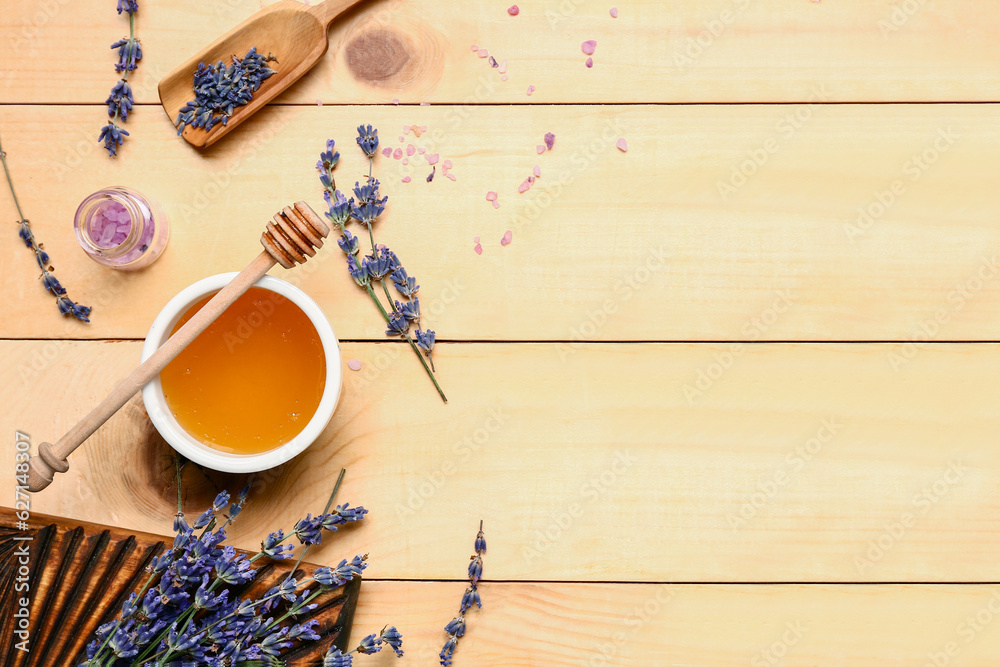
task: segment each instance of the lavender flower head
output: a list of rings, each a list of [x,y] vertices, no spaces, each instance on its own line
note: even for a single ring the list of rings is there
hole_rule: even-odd
[[[113,43],[110,48],[118,51],[118,63],[114,66],[117,73],[134,71],[138,66],[138,61],[142,59],[143,55],[141,46],[139,40],[133,37],[123,38]]]
[[[372,179],[363,186],[356,182],[354,193],[356,201],[351,203],[351,214],[354,218],[367,225],[371,225],[384,211],[385,205],[388,197],[379,198],[379,190],[380,184],[377,179]]]
[[[357,128],[358,136],[356,140],[360,148],[369,158],[373,158],[378,149],[379,141],[377,134],[377,129],[374,129],[372,124],[361,125]]]
[[[475,553],[472,557],[469,568],[469,575],[470,583],[462,597],[459,614],[444,627],[449,636],[439,655],[441,666],[446,667],[452,664],[453,656],[457,647],[458,640],[466,634],[466,622],[465,613],[475,605],[481,609],[482,603],[478,591],[478,585],[482,572],[482,556],[486,550],[486,543],[483,531],[482,520],[474,545]]]
[[[111,92],[105,103],[108,105],[108,113],[109,117],[113,118],[117,115],[125,122],[134,104],[133,94],[131,88],[125,79],[120,79]]]
[[[117,5],[117,13],[120,14],[125,11],[129,14],[135,14],[138,10],[137,0],[118,0]]]

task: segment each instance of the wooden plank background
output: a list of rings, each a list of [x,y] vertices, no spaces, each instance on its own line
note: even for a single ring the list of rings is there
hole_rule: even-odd
[[[457,665],[989,664],[1000,654],[995,581],[1000,581],[1000,456],[996,453],[1000,235],[994,164],[1000,145],[1000,18],[987,0],[763,3],[635,0],[609,16],[610,1],[557,0],[528,4],[512,19],[505,4],[371,0],[332,29],[329,57],[273,105],[203,155],[176,138],[156,101],[155,83],[188,55],[258,9],[260,0],[144,1],[137,25],[145,55],[134,82],[139,105],[127,125],[132,137],[114,162],[94,143],[113,76],[110,45],[128,25],[109,8],[94,2],[12,0],[0,18],[0,43],[7,47],[0,83],[0,128],[26,213],[73,296],[96,307],[90,326],[59,318],[13,232],[0,237],[2,429],[30,433],[34,444],[60,436],[133,366],[151,320],[173,293],[201,277],[240,268],[256,251],[260,225],[281,205],[301,198],[321,206],[313,162],[328,136],[342,145],[341,187],[362,176],[352,130],[361,121],[378,125],[384,146],[419,145],[453,162],[456,180],[425,181],[428,163],[375,162],[391,204],[377,232],[418,276],[428,324],[439,332],[438,374],[452,402],[442,406],[407,349],[384,340],[377,316],[346,276],[336,247],[286,276],[319,301],[361,372],[346,371],[343,404],[314,448],[279,470],[256,478],[254,499],[232,531],[234,543],[251,549],[267,532],[322,507],[339,467],[349,468],[342,498],[371,508],[370,519],[312,555],[323,563],[360,550],[372,554],[357,621],[358,636],[394,622],[406,636],[406,664],[434,664],[462,588],[460,580],[480,517],[487,526],[485,604],[459,649]],[[58,486],[33,498],[34,510],[157,533],[169,529],[174,493],[170,453],[135,399],[78,451]],[[69,231],[75,207],[91,190],[114,183],[132,186],[164,202],[174,227],[171,245],[155,266],[132,276],[102,269],[83,256]],[[187,468],[187,507],[192,511],[245,479]],[[469,49],[473,42],[509,63],[506,83]],[[584,68],[580,41],[597,39],[594,69]],[[539,156],[534,149],[548,130],[557,134],[556,149]],[[516,189],[537,163],[543,176],[528,193]],[[397,138],[410,124],[429,126],[422,138]],[[14,220],[10,198],[0,196],[0,212]],[[1,448],[0,467],[10,470],[12,450]],[[488,189],[500,193],[498,211],[484,199]]]

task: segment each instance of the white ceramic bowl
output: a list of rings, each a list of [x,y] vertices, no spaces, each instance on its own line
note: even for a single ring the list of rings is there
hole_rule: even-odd
[[[255,454],[240,455],[228,453],[209,447],[186,432],[179,424],[167,406],[159,376],[145,386],[142,391],[143,402],[155,428],[174,449],[187,458],[212,469],[232,473],[249,473],[271,468],[286,462],[309,447],[329,423],[340,397],[342,386],[342,366],[338,340],[331,326],[319,306],[301,290],[287,282],[271,276],[266,276],[254,284],[290,299],[308,316],[319,335],[326,358],[326,380],[323,394],[315,414],[298,435],[288,442],[272,450]],[[229,283],[238,274],[234,272],[208,277],[187,287],[169,301],[156,318],[147,335],[142,351],[143,361],[164,343],[179,320],[195,303]],[[262,387],[262,390],[280,391],[280,383],[276,381],[273,388]]]

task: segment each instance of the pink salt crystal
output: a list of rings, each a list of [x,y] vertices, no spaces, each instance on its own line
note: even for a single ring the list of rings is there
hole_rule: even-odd
[[[540,177],[541,173],[540,172],[540,165],[535,165],[533,168],[533,173],[535,177]]]
[[[421,147],[419,148],[418,149],[418,153],[422,155],[426,153],[426,148],[422,147]]]
[[[401,164],[406,165],[408,165],[408,158],[403,158]]]
[[[473,52],[477,52],[478,50],[478,46],[476,45],[472,45],[471,49]]]
[[[416,149],[414,145],[412,144],[408,144],[406,148],[406,154],[407,156],[411,156],[415,154]]]
[[[554,146],[555,136],[553,133],[549,132],[544,135],[544,142],[547,149],[552,150]]]
[[[528,183],[530,184],[534,184],[535,180],[535,177],[533,176],[529,176],[527,179]]]
[[[408,134],[410,131],[410,126],[405,126],[403,132],[404,130],[404,134]]]
[[[496,192],[494,191],[489,191],[486,196],[486,200],[489,201],[496,201],[498,196]]]
[[[448,170],[452,168],[452,163],[450,159],[446,159],[442,164],[444,170]]]
[[[480,241],[480,237],[479,236],[475,236],[474,238],[474,242],[477,243],[481,242]]]
[[[323,105],[323,104],[322,100],[317,98],[316,102],[317,104],[317,106],[322,107]]]
[[[581,46],[583,52],[587,55],[593,55],[595,51],[597,43],[596,40],[588,40],[583,42]]]
[[[411,178],[409,175],[402,177],[402,181],[403,183],[407,183],[411,182]]]
[[[493,207],[496,209],[500,208],[500,204],[498,200],[494,200],[492,203]]]
[[[421,132],[423,133],[427,132],[428,128],[426,125],[424,125],[420,127]]]
[[[516,4],[509,7],[507,11],[509,15],[513,16],[517,16],[519,13],[519,8]]]
[[[393,98],[392,103],[397,106],[398,106],[400,102],[398,98]]]
[[[530,188],[530,184],[526,178],[518,187],[518,191],[519,193],[523,193],[529,189]]]
[[[541,154],[545,152],[545,146],[543,145],[537,145],[536,148],[537,154]]]
[[[393,152],[393,158],[399,160],[402,156],[403,152],[401,148],[396,148]]]
[[[589,56],[585,63],[586,67],[588,68],[592,68],[594,63],[593,58]]]
[[[535,86],[531,85],[529,85],[527,89],[527,96],[531,96],[535,89]]]
[[[385,147],[382,152],[385,157],[390,157],[392,154],[392,148],[388,147]]]
[[[476,243],[474,250],[475,251],[477,255],[482,255],[483,250],[481,245],[480,243]]]
[[[618,16],[618,11],[617,7],[612,7],[609,12],[610,14],[613,18],[617,18]]]
[[[480,58],[484,58],[488,57],[489,54],[487,49],[480,49],[477,53]]]
[[[453,181],[455,181],[458,179],[457,178],[454,174],[448,173],[447,172],[446,177]]]
[[[439,159],[439,154],[427,154],[426,158],[429,165],[434,165],[438,163]]]
[[[504,73],[501,77],[502,82],[503,81],[507,81],[509,77],[505,74]]]
[[[619,138],[616,144],[617,148],[623,152],[627,152],[628,148],[627,142],[625,138]]]
[[[404,136],[400,135],[398,138],[399,142],[401,143],[405,141]]]
[[[499,73],[504,74],[506,73],[507,66],[507,62],[508,61],[504,60],[500,63],[498,70]]]
[[[431,106],[431,103],[429,102],[420,102],[419,106]]]
[[[501,246],[505,246],[511,243],[512,237],[512,230],[507,230],[504,234],[501,240]]]
[[[362,366],[361,361],[355,359],[351,359],[346,362],[351,371],[360,371]]]

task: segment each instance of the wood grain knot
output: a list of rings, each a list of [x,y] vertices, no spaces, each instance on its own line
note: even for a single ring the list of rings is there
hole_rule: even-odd
[[[410,61],[412,57],[406,42],[392,31],[385,29],[373,29],[357,36],[346,46],[346,58],[348,66],[355,78],[375,83],[384,82],[399,74]]]

